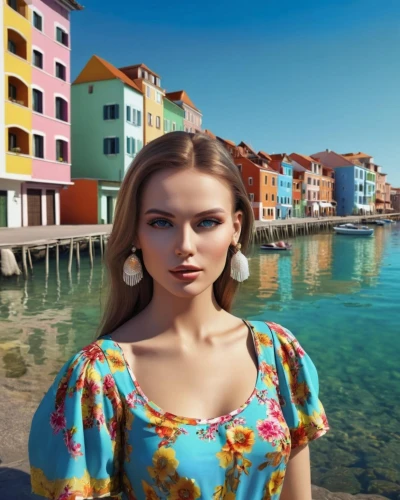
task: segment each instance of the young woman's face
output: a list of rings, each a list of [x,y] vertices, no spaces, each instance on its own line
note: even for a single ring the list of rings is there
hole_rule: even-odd
[[[153,175],[144,190],[140,211],[137,247],[142,250],[144,265],[154,281],[174,295],[185,297],[195,296],[213,284],[221,274],[225,265],[229,246],[238,242],[240,233],[242,212],[233,213],[233,199],[230,188],[222,181],[210,175],[202,173],[194,169],[180,171],[163,170]],[[173,272],[174,268],[184,265],[196,266],[200,271],[185,276],[180,273]],[[211,211],[206,214],[198,215],[205,211]]]

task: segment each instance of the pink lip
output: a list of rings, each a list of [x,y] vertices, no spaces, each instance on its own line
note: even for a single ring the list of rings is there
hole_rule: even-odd
[[[192,281],[196,279],[200,274],[201,270],[194,271],[190,271],[190,273],[187,269],[186,271],[170,271],[170,272],[173,276],[179,280],[188,281]]]

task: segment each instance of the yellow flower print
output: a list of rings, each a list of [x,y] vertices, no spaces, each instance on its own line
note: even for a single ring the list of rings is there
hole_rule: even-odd
[[[243,426],[238,425],[227,430],[227,444],[229,445],[230,449],[237,453],[241,454],[246,453],[250,453],[255,441],[254,432],[250,429]]]
[[[145,500],[159,500],[159,498],[152,488],[146,481],[142,480],[142,485],[145,496]]]
[[[125,364],[122,356],[120,352],[116,350],[111,349],[107,349],[106,352],[109,363],[111,370],[112,373],[119,371],[123,372],[125,369]]]
[[[225,451],[225,445],[223,451],[216,453],[217,458],[220,460],[220,467],[225,468],[227,468],[233,461],[233,452],[231,451]]]
[[[299,405],[304,406],[311,393],[310,392],[309,387],[306,382],[303,382],[292,385],[291,389],[292,395],[292,399],[295,405]]]
[[[272,473],[271,476],[270,480],[268,484],[269,493],[273,495],[274,495],[281,492],[282,487],[285,475],[285,471],[277,470]]]
[[[170,491],[169,500],[195,500],[200,497],[201,493],[199,487],[196,485],[194,480],[181,477],[177,483],[172,485]]]
[[[267,347],[272,347],[273,345],[272,339],[269,336],[269,335],[259,332],[255,332],[255,337],[257,342],[258,341],[262,346]]]
[[[164,481],[168,476],[172,476],[175,472],[180,462],[175,458],[175,451],[171,448],[167,448],[163,446],[158,449],[154,454],[152,460],[154,467],[147,467],[148,471],[151,477]]]

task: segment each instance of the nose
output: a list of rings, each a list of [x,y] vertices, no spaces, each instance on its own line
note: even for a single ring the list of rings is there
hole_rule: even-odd
[[[183,226],[177,233],[177,236],[175,244],[175,252],[177,255],[184,256],[193,255],[195,251],[195,241],[194,243],[195,234],[190,225],[191,224]]]

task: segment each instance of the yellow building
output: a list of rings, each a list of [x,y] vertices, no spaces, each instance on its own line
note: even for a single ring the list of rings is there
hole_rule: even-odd
[[[144,139],[144,145],[148,144],[152,140],[163,135],[163,125],[164,121],[163,110],[163,101],[165,94],[165,90],[161,88],[161,81],[159,75],[150,70],[146,65],[141,64],[120,68],[120,70],[128,76],[140,89],[144,97],[144,117],[143,121]]]
[[[3,74],[5,106],[4,124],[5,128],[4,141],[5,153],[5,165],[0,166],[1,177],[11,175],[31,176],[32,172],[31,143],[32,118],[31,95],[30,91],[32,80],[31,53],[31,11],[24,0],[9,0],[3,3],[4,70]]]

